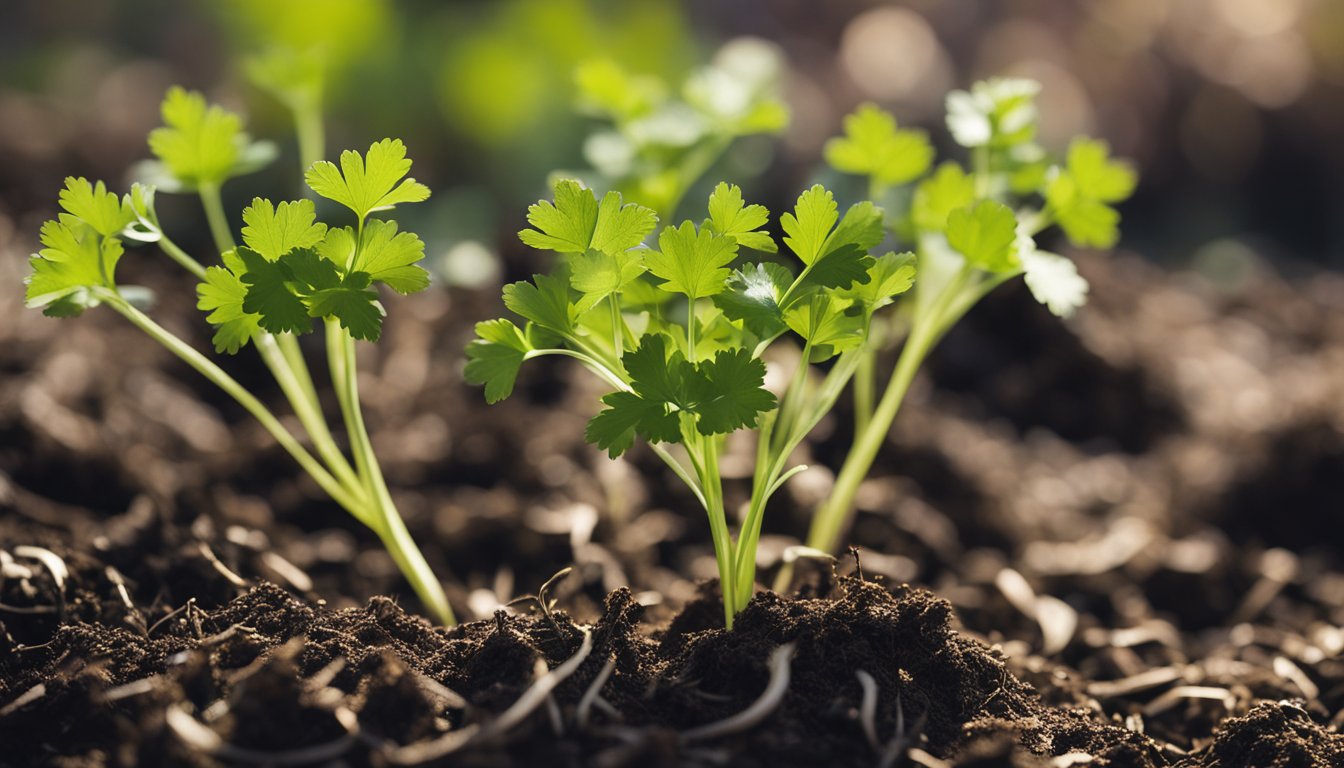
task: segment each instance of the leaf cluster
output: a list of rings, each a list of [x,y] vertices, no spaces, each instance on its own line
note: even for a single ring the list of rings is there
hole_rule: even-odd
[[[403,295],[422,290],[429,285],[429,274],[418,264],[424,257],[424,244],[414,233],[399,231],[396,221],[367,218],[369,213],[428,198],[428,187],[406,177],[412,165],[400,140],[385,139],[373,144],[365,155],[349,150],[342,153],[340,166],[322,160],[309,169],[306,178],[313,191],[354,211],[358,226],[330,227],[317,221],[315,204],[307,199],[277,203],[258,197],[243,211],[243,245],[222,254],[222,265],[210,267],[198,291],[198,307],[208,313],[207,320],[216,327],[215,349],[235,353],[261,328],[272,333],[305,333],[312,330],[312,319],[334,319],[356,339],[377,340],[385,313],[375,286],[382,284]]]
[[[523,243],[560,254],[561,264],[552,273],[504,287],[504,305],[524,321],[522,327],[505,318],[481,323],[468,349],[467,380],[483,385],[489,403],[509,396],[523,362],[548,353],[578,356],[619,388],[601,399],[605,407],[589,424],[586,438],[615,456],[627,451],[637,436],[653,443],[677,443],[698,435],[721,435],[757,425],[761,416],[776,407],[776,396],[764,388],[765,368],[761,355],[772,341],[788,333],[796,334],[815,361],[861,346],[873,312],[913,285],[914,267],[909,256],[869,254],[884,239],[881,210],[866,202],[851,207],[842,217],[832,193],[818,185],[803,192],[793,210],[780,217],[785,253],[766,228],[771,216],[763,206],[747,204],[739,187],[721,182],[710,195],[704,220],[664,226],[655,233],[657,220],[650,208],[624,203],[616,191],[599,197],[571,179],[556,184],[552,201],[540,201],[529,209],[530,228],[519,233]],[[747,251],[784,258],[744,260]]]

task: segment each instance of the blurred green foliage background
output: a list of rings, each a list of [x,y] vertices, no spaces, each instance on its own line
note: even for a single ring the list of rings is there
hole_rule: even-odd
[[[904,124],[927,127],[944,152],[950,148],[941,119],[944,93],[992,73],[1041,79],[1042,140],[1055,151],[1074,133],[1096,134],[1136,161],[1144,178],[1138,195],[1124,209],[1126,246],[1162,262],[1199,267],[1234,280],[1248,260],[1266,260],[1289,272],[1303,265],[1344,266],[1344,4],[1327,0],[908,0],[904,2],[757,0],[674,2],[666,0],[470,0],[455,2],[352,0],[193,0],[10,0],[0,38],[0,229],[33,240],[37,222],[50,214],[63,175],[102,177],[119,187],[131,165],[146,155],[144,136],[159,120],[157,104],[167,86],[179,82],[246,114],[253,134],[279,142],[283,159],[265,172],[225,188],[233,204],[259,191],[297,188],[297,153],[286,109],[247,81],[246,58],[279,47],[323,52],[328,155],[387,136],[401,136],[411,149],[416,175],[436,192],[411,225],[423,234],[445,277],[469,283],[493,282],[492,254],[527,262],[515,238],[527,202],[544,195],[549,172],[590,167],[584,140],[607,123],[576,108],[575,68],[596,59],[677,87],[734,37],[765,39],[785,62],[779,93],[793,115],[782,135],[738,143],[720,170],[776,211],[820,170],[820,147],[857,103],[870,99],[895,112]]]

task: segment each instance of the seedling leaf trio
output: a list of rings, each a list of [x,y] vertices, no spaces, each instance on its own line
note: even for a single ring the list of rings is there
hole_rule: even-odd
[[[545,356],[568,356],[610,388],[595,406],[583,437],[613,458],[645,444],[687,487],[709,517],[728,627],[752,596],[756,582],[756,551],[769,499],[802,467],[789,460],[799,445],[846,394],[853,400],[855,438],[832,489],[815,513],[806,547],[834,552],[844,536],[859,483],[868,473],[920,364],[949,329],[992,289],[1018,276],[1050,311],[1066,317],[1086,301],[1087,284],[1067,258],[1038,248],[1036,236],[1054,225],[1076,246],[1109,248],[1118,237],[1116,204],[1133,193],[1135,174],[1101,142],[1080,137],[1057,164],[1036,142],[1035,82],[993,79],[948,97],[948,129],[969,154],[969,169],[951,159],[937,165],[929,138],[870,103],[857,108],[823,152],[834,171],[866,180],[866,200],[813,184],[776,216],[727,180],[695,203],[683,196],[736,135],[778,129],[783,120],[734,123],[702,150],[644,170],[657,185],[629,180],[601,195],[572,178],[557,179],[551,197],[529,207],[521,242],[551,255],[552,269],[503,288],[503,304],[514,316],[481,322],[466,352],[465,376],[492,404],[511,396],[526,361]],[[255,198],[241,213],[240,245],[220,201],[220,187],[274,153],[245,135],[238,117],[185,90],[171,89],[163,104],[164,125],[149,136],[156,162],[144,170],[164,191],[196,193],[204,206],[218,253],[201,262],[172,241],[155,210],[155,187],[138,183],[120,197],[100,182],[69,178],[59,197],[62,213],[41,228],[42,250],[31,257],[26,302],[52,316],[74,316],[101,303],[120,313],[227,392],[255,416],[331,498],[378,534],[430,612],[443,623],[453,620],[444,592],[398,516],[365,430],[359,400],[354,345],[380,337],[387,297],[428,288],[423,242],[385,214],[429,198],[430,189],[409,177],[411,161],[401,140],[385,139],[326,162],[319,128],[320,79],[286,84],[262,68],[260,81],[295,111],[308,189],[331,203]],[[127,244],[151,243],[198,279],[197,293],[218,354],[255,346],[293,409],[303,432],[293,432],[224,370],[151,319],[135,292],[115,280]],[[719,462],[730,434],[754,429],[755,464],[746,508],[727,510]],[[602,64],[581,71],[580,86],[619,123],[646,115],[658,99],[620,98],[628,78]],[[317,402],[315,379],[296,337],[322,328],[330,377],[341,411],[340,424],[329,423]],[[348,435],[345,449],[332,436],[341,425]],[[787,588],[787,566],[775,586]]]

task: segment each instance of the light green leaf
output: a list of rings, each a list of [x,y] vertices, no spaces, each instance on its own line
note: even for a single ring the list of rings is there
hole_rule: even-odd
[[[612,254],[638,246],[657,223],[653,210],[634,204],[622,205],[620,193],[608,192],[599,204],[593,192],[572,180],[561,180],[554,186],[554,203],[543,200],[529,207],[528,220],[536,229],[526,229],[519,232],[520,239],[531,247],[565,253],[584,253],[591,248]]]
[[[933,175],[918,185],[912,202],[911,217],[917,229],[923,232],[946,232],[948,215],[954,210],[971,204],[975,197],[975,185],[974,178],[966,174],[960,165],[951,160],[941,164]]]
[[[780,220],[785,234],[784,242],[804,263],[810,265],[821,255],[829,235],[839,218],[837,205],[831,192],[820,185],[815,185],[800,195],[793,213],[784,213]]]
[[[1073,140],[1068,151],[1067,168],[1081,196],[1106,203],[1119,202],[1131,196],[1137,183],[1137,175],[1128,163],[1111,159],[1109,145],[1103,141],[1080,137]]]
[[[557,183],[554,190],[554,202],[543,200],[529,206],[527,219],[536,229],[524,229],[517,234],[525,244],[535,248],[566,253],[583,253],[589,249],[597,222],[598,206],[595,195],[574,180],[562,180]]]
[[[310,248],[322,241],[328,230],[325,224],[315,223],[315,209],[312,201],[306,199],[289,202],[281,202],[277,208],[270,200],[257,197],[243,212],[244,227],[241,234],[246,245],[269,261],[275,261],[295,248]]]
[[[877,259],[869,269],[869,279],[867,283],[857,284],[840,292],[841,296],[847,297],[861,305],[869,315],[875,310],[891,304],[894,297],[904,293],[913,286],[916,274],[916,260],[913,253],[906,252],[900,254],[888,253]]]
[[[666,291],[685,295],[692,300],[717,294],[725,290],[730,271],[727,267],[737,256],[737,243],[734,238],[716,234],[706,228],[698,231],[692,222],[686,221],[678,227],[665,227],[659,235],[659,251],[651,251],[646,257],[646,265],[651,273],[665,281],[660,287]]]
[[[620,293],[646,271],[640,249],[610,253],[602,250],[591,249],[584,253],[577,255],[570,260],[572,286],[584,296],[576,303],[579,313],[586,312],[610,295]]]
[[[744,327],[762,339],[774,337],[784,330],[785,326],[780,302],[794,280],[794,275],[783,265],[768,262],[748,265],[735,273],[730,280],[728,290],[714,296],[714,302],[728,319],[741,321]]]
[[[343,273],[367,273],[372,283],[383,283],[402,295],[417,292],[429,286],[430,274],[417,264],[424,258],[424,243],[412,232],[399,232],[396,221],[373,219],[366,222],[362,234],[362,244],[356,256],[355,251],[355,231],[349,227],[333,229],[327,232],[325,238],[317,247],[318,254],[332,262]]]
[[[242,310],[248,287],[240,279],[247,269],[235,250],[231,250],[222,254],[223,266],[207,267],[205,280],[197,286],[198,308],[209,313],[205,319],[217,329],[212,341],[217,352],[226,352],[234,354],[251,340],[260,328],[260,315]]]
[[[811,362],[817,362],[827,359],[840,351],[857,348],[864,340],[865,318],[857,313],[846,313],[848,301],[823,293],[811,294],[808,300],[795,303],[786,311],[785,318],[788,325],[792,330],[811,344],[812,348]]]
[[[777,246],[770,234],[760,229],[768,222],[769,212],[763,205],[745,205],[741,188],[722,182],[716,186],[709,200],[708,206],[709,218],[703,226],[718,234],[734,237],[739,246],[770,253],[777,253]]]
[[[507,319],[498,319],[475,324],[476,337],[466,348],[467,363],[464,370],[464,377],[467,382],[485,387],[486,402],[492,404],[511,396],[517,376],[526,355],[532,348],[518,327]]]
[[[506,285],[503,290],[504,303],[512,311],[546,329],[564,336],[569,336],[573,334],[577,311],[570,300],[570,286],[568,273],[562,270],[553,276],[535,274],[532,282],[522,281]]]
[[[120,242],[115,236],[101,238],[91,226],[68,214],[62,214],[57,221],[47,221],[41,229],[40,240],[45,247],[30,257],[29,264],[32,271],[26,279],[25,305],[31,308],[43,308],[45,313],[54,316],[74,316],[95,303],[88,289],[95,287],[115,287],[115,268],[123,252]]]
[[[963,255],[970,264],[985,270],[997,272],[1012,271],[1021,267],[1015,246],[1017,221],[1011,209],[999,202],[983,200],[973,205],[956,209],[948,216],[947,237],[949,245]]]
[[[352,150],[345,150],[340,157],[340,168],[328,161],[318,161],[304,174],[309,187],[318,194],[348,207],[363,221],[371,211],[392,208],[398,204],[420,202],[431,196],[428,187],[407,176],[413,162],[406,157],[406,148],[400,139],[384,139],[371,145],[365,157]]]
[[[108,236],[117,234],[135,219],[135,214],[128,201],[124,201],[116,194],[108,191],[102,180],[93,185],[85,178],[67,177],[59,196],[60,205],[69,213],[85,222],[101,235]]]
[[[260,165],[252,161],[265,153],[258,149],[269,145],[253,145],[244,131],[239,116],[216,105],[207,105],[203,94],[174,86],[167,92],[161,108],[165,125],[152,131],[149,136],[149,148],[172,176],[185,187],[192,188],[207,184],[219,184],[232,177],[256,169]]]
[[[827,162],[834,168],[843,172],[870,176],[881,185],[897,185],[906,183],[924,174],[932,164],[934,149],[923,131],[898,130],[894,117],[871,103],[865,103],[844,119],[844,136],[831,139],[826,145],[824,151]]]

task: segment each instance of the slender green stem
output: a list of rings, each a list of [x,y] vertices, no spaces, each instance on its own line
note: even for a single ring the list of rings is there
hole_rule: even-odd
[[[236,401],[255,418],[300,465],[332,499],[361,521],[368,521],[365,500],[357,490],[349,488],[333,477],[301,444],[266,407],[240,384],[201,353],[122,299],[115,292],[105,289],[96,289],[101,299],[217,386]]]
[[[325,134],[322,116],[322,110],[319,103],[294,110],[294,117],[298,142],[300,161],[304,171],[314,163],[322,159],[325,154]]]
[[[323,415],[317,407],[315,394],[310,398],[303,393],[300,382],[296,380],[293,369],[286,361],[276,337],[262,331],[253,338],[260,355],[293,408],[319,455],[330,470],[347,486],[361,489],[363,485],[343,453],[336,444]]]
[[[733,542],[728,528],[719,469],[718,439],[713,436],[704,436],[693,433],[684,437],[697,443],[694,447],[687,445],[693,453],[698,450],[699,460],[696,464],[708,504],[707,510],[720,580],[725,616],[725,627],[731,631],[735,615],[739,608],[733,568]]]
[[[355,358],[355,339],[342,329],[339,350],[344,378],[336,384],[345,391],[345,399],[353,405],[346,423],[351,440],[351,446],[373,502],[370,526],[378,535],[419,598],[432,615],[443,624],[452,625],[455,619],[441,585],[409,533],[392,499],[371,444],[359,405],[358,375]]]
[[[222,203],[220,186],[216,184],[203,184],[198,187],[198,191],[217,250],[221,253],[237,246],[234,238]]]
[[[696,323],[695,300],[693,297],[688,299],[687,312],[687,360],[692,363],[697,362],[696,351]]]
[[[875,369],[877,346],[874,339],[867,339],[859,353],[859,359],[853,381],[853,398],[855,433],[863,433],[872,417],[876,374]]]
[[[613,343],[617,360],[621,359],[623,355],[624,345],[624,322],[619,307],[617,294],[613,293],[606,297],[610,308],[610,314],[612,326]]]
[[[344,384],[348,378],[347,373],[347,361],[344,342],[345,333],[336,320],[328,319],[325,323],[325,341],[330,374],[336,394],[343,421],[346,427],[354,457],[356,473],[361,480],[361,486],[367,487],[366,479],[369,473],[366,456],[355,450],[351,422],[358,417],[358,400],[352,401],[349,396],[350,390]]]
[[[867,475],[921,364],[947,328],[957,319],[947,314],[947,308],[955,303],[964,289],[971,274],[969,268],[963,267],[944,289],[930,307],[927,316],[917,318],[884,393],[867,428],[857,435],[831,491],[813,518],[807,541],[808,546],[825,551],[834,551],[851,517],[853,500],[862,481]]]

